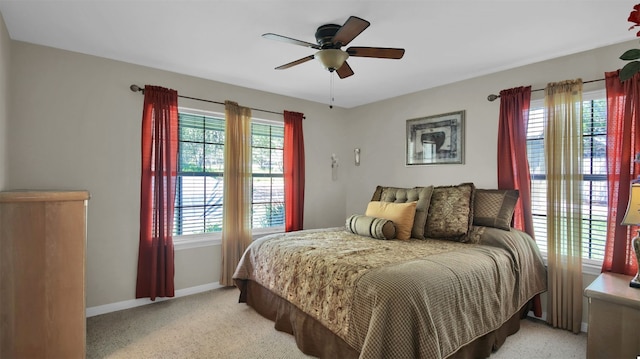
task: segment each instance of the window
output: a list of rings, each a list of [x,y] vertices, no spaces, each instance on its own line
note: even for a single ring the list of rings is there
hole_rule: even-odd
[[[604,91],[584,94],[582,107],[583,111],[582,125],[583,131],[584,157],[583,164],[583,193],[582,198],[583,214],[582,237],[583,249],[582,258],[601,262],[604,257],[604,250],[606,238],[607,213],[608,199],[606,157],[606,103]],[[543,100],[531,102],[527,132],[527,147],[531,178],[532,208],[534,231],[537,243],[542,252],[546,253],[547,245],[546,218],[546,174],[545,168],[543,127],[544,115]]]
[[[220,232],[222,229],[225,122],[224,117],[181,110],[180,113],[178,169],[174,224],[174,235],[187,235]],[[252,229],[284,227],[284,196],[283,163],[284,128],[282,124],[271,123],[253,120],[251,137],[253,182],[252,187]]]

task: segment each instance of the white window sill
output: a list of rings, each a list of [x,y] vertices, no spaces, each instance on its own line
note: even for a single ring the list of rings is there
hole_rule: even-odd
[[[589,259],[582,259],[582,273],[584,274],[597,276],[601,274],[602,265],[602,261],[595,260]],[[546,253],[541,253],[546,267],[548,266],[547,255]]]
[[[178,236],[174,237],[174,249],[176,251],[210,246],[221,245],[222,240],[220,231],[215,233],[213,233],[190,235]],[[284,227],[273,227],[267,228],[256,229],[251,232],[254,240],[269,234],[280,233],[284,232]]]
[[[178,236],[174,237],[174,251],[183,250],[204,247],[217,245],[221,245],[221,233],[211,233],[209,234],[202,234],[192,235]]]
[[[593,260],[584,260],[583,258],[582,269],[583,274],[587,274],[597,276],[601,274],[602,266],[602,262],[600,262]]]

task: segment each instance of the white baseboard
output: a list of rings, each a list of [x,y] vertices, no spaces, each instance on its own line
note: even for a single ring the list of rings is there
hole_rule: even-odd
[[[545,312],[543,312],[541,317],[537,317],[535,316],[533,311],[529,311],[528,314],[528,316],[534,319],[545,321],[546,321],[547,313]],[[581,332],[587,333],[588,329],[588,323],[584,322],[581,322]]]
[[[177,290],[175,292],[175,296],[170,298],[162,297],[164,298],[158,298],[154,301],[152,301],[148,298],[134,299],[103,305],[86,308],[86,317],[90,317],[108,313],[131,308],[168,300],[176,298],[199,293],[223,287],[218,282]]]

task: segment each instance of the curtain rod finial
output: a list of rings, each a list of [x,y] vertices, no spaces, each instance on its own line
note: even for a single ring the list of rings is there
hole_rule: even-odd
[[[134,92],[144,91],[145,90],[141,88],[137,85],[133,84],[130,86],[130,90]]]
[[[496,99],[500,97],[499,96],[494,94],[490,94],[489,96],[488,94],[487,100],[492,102],[496,100]]]

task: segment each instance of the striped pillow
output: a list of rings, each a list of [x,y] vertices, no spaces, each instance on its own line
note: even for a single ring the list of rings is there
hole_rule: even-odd
[[[351,232],[359,235],[372,237],[372,238],[389,240],[395,238],[396,234],[396,228],[394,224],[391,220],[386,219],[354,214],[347,218],[346,223],[346,228]]]

